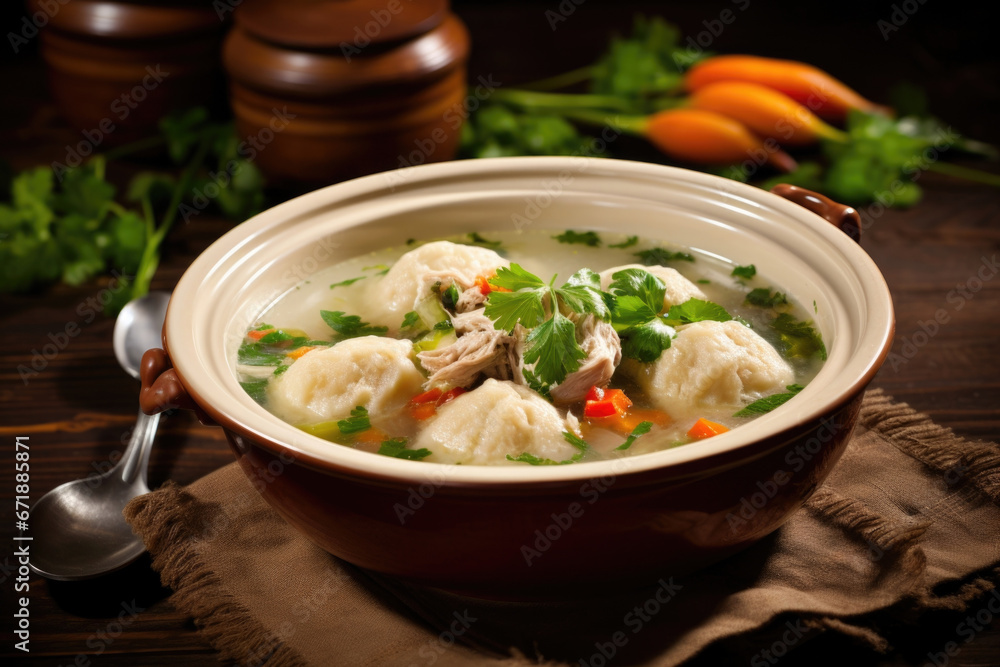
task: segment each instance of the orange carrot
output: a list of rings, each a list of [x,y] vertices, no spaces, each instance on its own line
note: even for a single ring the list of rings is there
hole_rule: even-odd
[[[272,328],[271,329],[257,330],[252,330],[247,333],[247,337],[254,341],[258,341],[265,336],[276,331],[276,329]]]
[[[796,146],[814,144],[820,137],[839,141],[846,141],[846,135],[841,131],[825,123],[808,109],[783,93],[759,84],[739,81],[723,81],[708,84],[696,90],[690,97],[690,107],[718,113],[740,121],[759,136],[773,139],[783,144]]]
[[[317,346],[303,346],[291,351],[286,353],[286,356],[292,359],[296,360],[300,358],[310,351],[314,350]]]
[[[587,418],[586,423],[592,427],[601,428],[613,431],[623,436],[628,436],[641,422],[648,421],[661,428],[669,425],[672,421],[668,414],[660,410],[635,408],[629,410],[623,415],[614,415],[606,417]]]
[[[694,65],[685,76],[685,86],[690,91],[697,91],[710,84],[721,81],[742,81],[756,83],[781,92],[827,120],[842,121],[850,109],[891,115],[891,110],[866,99],[838,80],[816,67],[801,62],[744,55],[724,55],[709,58]]]
[[[704,418],[700,418],[688,432],[688,436],[695,439],[702,439],[710,437],[729,431],[728,427],[708,420]]]
[[[619,389],[601,389],[594,387],[588,395],[601,396],[596,399],[585,400],[584,417],[598,418],[624,415],[633,402]],[[595,388],[601,393],[594,392]]]
[[[749,159],[763,163],[765,162],[782,171],[793,171],[797,166],[793,158],[776,147],[769,149],[764,142],[739,121],[711,111],[683,108],[659,112],[647,118],[644,130],[645,136],[662,151],[675,159],[702,164],[725,165],[741,163]]]

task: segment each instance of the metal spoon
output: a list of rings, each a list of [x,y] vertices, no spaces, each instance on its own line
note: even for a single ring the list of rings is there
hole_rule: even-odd
[[[146,550],[143,543],[122,517],[122,509],[133,497],[148,493],[147,470],[149,454],[160,416],[149,416],[140,411],[135,429],[120,461],[109,472],[60,485],[40,498],[30,510],[28,534],[32,537],[30,566],[34,572],[50,579],[66,581],[88,579],[120,569],[137,559]],[[161,345],[161,331],[170,294],[163,292],[153,292],[126,305],[117,318],[113,336],[114,353],[121,367],[138,380],[141,357],[146,350]]]

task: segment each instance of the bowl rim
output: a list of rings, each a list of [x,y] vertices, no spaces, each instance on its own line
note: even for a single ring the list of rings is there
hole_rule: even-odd
[[[863,391],[883,364],[891,347],[895,325],[891,294],[879,269],[862,247],[822,217],[790,201],[761,189],[717,176],[671,166],[607,158],[534,156],[493,158],[422,165],[389,172],[375,174],[328,186],[295,198],[260,213],[219,238],[194,261],[178,282],[169,306],[162,339],[183,387],[201,408],[226,431],[249,440],[283,459],[289,459],[329,474],[408,484],[432,481],[436,487],[508,487],[540,489],[569,482],[580,482],[608,476],[617,477],[653,471],[690,471],[689,464],[711,460],[716,465],[731,465],[734,457],[760,455],[755,445],[766,442],[779,447],[797,432],[829,416]],[[452,464],[410,461],[380,456],[334,444],[319,457],[254,425],[258,420],[239,404],[221,408],[205,398],[204,384],[198,376],[199,366],[190,359],[185,347],[194,347],[190,326],[182,326],[189,309],[182,304],[197,293],[204,279],[223,261],[231,261],[236,249],[247,251],[246,241],[277,221],[307,218],[309,211],[357,201],[386,191],[388,180],[395,192],[400,182],[406,193],[442,179],[455,178],[509,177],[542,170],[556,174],[570,167],[578,168],[582,159],[599,171],[622,177],[667,178],[733,196],[761,208],[772,208],[804,225],[834,249],[849,257],[868,298],[877,297],[884,317],[879,320],[865,319],[871,344],[862,368],[842,387],[797,416],[779,410],[760,417],[772,430],[752,438],[744,426],[695,444],[634,456],[562,466],[456,466]],[[270,415],[275,420],[306,438],[315,438]]]

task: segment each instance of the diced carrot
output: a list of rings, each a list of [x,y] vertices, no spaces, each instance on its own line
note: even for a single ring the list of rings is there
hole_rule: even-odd
[[[728,427],[708,420],[704,418],[700,418],[688,432],[687,435],[692,438],[698,439],[702,439],[710,437],[729,431]]]
[[[584,413],[584,417],[606,417],[616,415],[620,416],[625,414],[628,409],[632,405],[632,401],[619,389],[606,389],[602,398],[598,400],[588,400],[585,402]]]
[[[252,330],[247,333],[247,337],[254,341],[258,341],[265,336],[276,331],[276,329],[272,328],[271,329],[259,330]]]
[[[300,358],[310,351],[314,350],[317,346],[303,346],[291,351],[286,353],[286,356],[292,359],[296,360]]]
[[[600,400],[604,398],[604,389],[595,385],[591,387],[587,394],[585,398],[586,401],[596,401]]]
[[[411,404],[409,409],[412,417],[419,421],[423,421],[432,417],[436,414],[437,405],[433,402],[423,402],[425,403]]]
[[[437,406],[444,405],[467,391],[465,388],[459,386],[451,389],[441,395],[434,404]]]

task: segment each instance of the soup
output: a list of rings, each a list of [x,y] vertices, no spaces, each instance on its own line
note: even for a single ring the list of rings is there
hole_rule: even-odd
[[[693,443],[737,427],[789,401],[817,374],[827,350],[804,308],[757,273],[753,264],[736,265],[704,252],[666,246],[632,236],[567,231],[562,233],[531,231],[468,236],[387,248],[325,268],[274,301],[247,332],[235,363],[242,385],[256,401],[281,419],[332,443],[399,458],[467,465],[561,465],[641,454]]]

